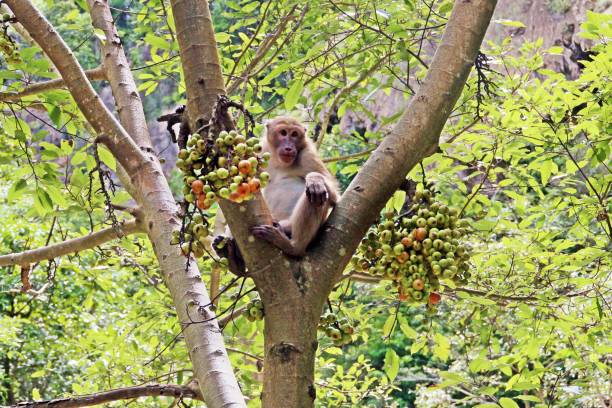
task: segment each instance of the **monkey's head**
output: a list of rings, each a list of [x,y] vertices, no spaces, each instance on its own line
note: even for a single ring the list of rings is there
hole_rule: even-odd
[[[266,133],[266,143],[269,150],[272,155],[272,159],[279,165],[285,167],[292,166],[296,161],[301,150],[305,147],[306,143],[305,133],[306,129],[300,122],[293,118],[289,117],[278,117],[266,123],[267,132]]]

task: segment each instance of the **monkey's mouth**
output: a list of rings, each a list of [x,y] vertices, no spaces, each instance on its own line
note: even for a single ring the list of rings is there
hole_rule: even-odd
[[[287,154],[279,154],[279,156],[282,162],[289,164],[293,162],[296,156],[294,153],[291,153]]]

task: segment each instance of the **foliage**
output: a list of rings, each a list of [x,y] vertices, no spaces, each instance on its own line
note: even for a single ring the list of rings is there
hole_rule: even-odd
[[[610,340],[611,202],[610,118],[611,79],[610,16],[588,13],[581,35],[597,43],[579,78],[573,82],[543,66],[543,54],[560,54],[560,48],[543,49],[540,41],[519,44],[511,38],[488,42],[482,51],[487,55],[494,92],[477,99],[478,77],[474,72],[443,133],[439,150],[408,175],[409,179],[434,183],[444,204],[457,207],[471,220],[471,233],[466,237],[472,248],[470,277],[463,287],[441,278],[442,301],[436,310],[399,302],[391,284],[374,285],[345,278],[330,298],[331,310],[355,324],[351,343],[338,348],[322,331],[317,362],[317,399],[319,406],[435,406],[556,407],[595,406],[609,391],[611,345]],[[268,2],[234,0],[214,3],[213,9],[224,72],[234,95],[260,120],[279,113],[299,111],[310,124],[312,137],[327,133],[320,149],[328,159],[358,153],[357,157],[329,163],[345,187],[368,155],[389,130],[424,73],[432,51],[426,40],[437,41],[453,2],[441,2],[431,10],[424,1]],[[192,377],[177,321],[147,240],[137,234],[84,252],[31,266],[30,280],[36,293],[21,291],[20,267],[0,267],[0,403],[92,392],[153,381],[184,384]],[[128,194],[98,172],[117,169],[111,154],[93,144],[94,136],[66,90],[54,90],[0,104],[0,200],[0,254],[19,252],[93,232],[130,218],[106,206],[105,190],[114,204],[129,204]],[[130,53],[149,118],[179,102],[184,87],[170,7],[159,0],[121,1],[112,2],[123,43]],[[232,362],[250,406],[258,406],[264,323],[240,315],[224,328]],[[96,31],[91,28],[84,1],[39,2],[87,68],[94,68],[99,61]],[[38,48],[8,31],[17,41],[19,60],[0,58],[0,92],[18,91],[27,84],[57,77]],[[218,300],[217,310],[221,318],[256,302],[252,282],[222,276],[228,288]],[[213,269],[209,260],[199,260],[205,280]],[[159,407],[160,401],[146,398],[138,404]],[[329,125],[322,130],[324,116],[329,116]],[[371,68],[376,74],[359,77]]]

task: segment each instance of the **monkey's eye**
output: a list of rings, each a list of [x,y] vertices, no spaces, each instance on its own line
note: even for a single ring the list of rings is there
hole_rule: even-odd
[[[281,129],[280,133],[281,133],[282,136],[286,136],[287,134],[287,133],[286,129]]]
[[[297,138],[298,137],[298,133],[295,131],[294,130],[291,134],[292,139],[293,138]]]

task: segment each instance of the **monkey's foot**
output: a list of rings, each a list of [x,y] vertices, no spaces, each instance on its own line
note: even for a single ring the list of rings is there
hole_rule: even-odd
[[[214,239],[212,246],[218,256],[227,258],[229,262],[228,267],[230,271],[238,276],[244,276],[246,271],[245,263],[240,251],[234,239],[220,235]]]
[[[280,225],[260,225],[252,227],[250,231],[255,237],[266,241],[283,251],[285,254],[298,257],[304,254],[297,253],[289,238],[287,236]]]

